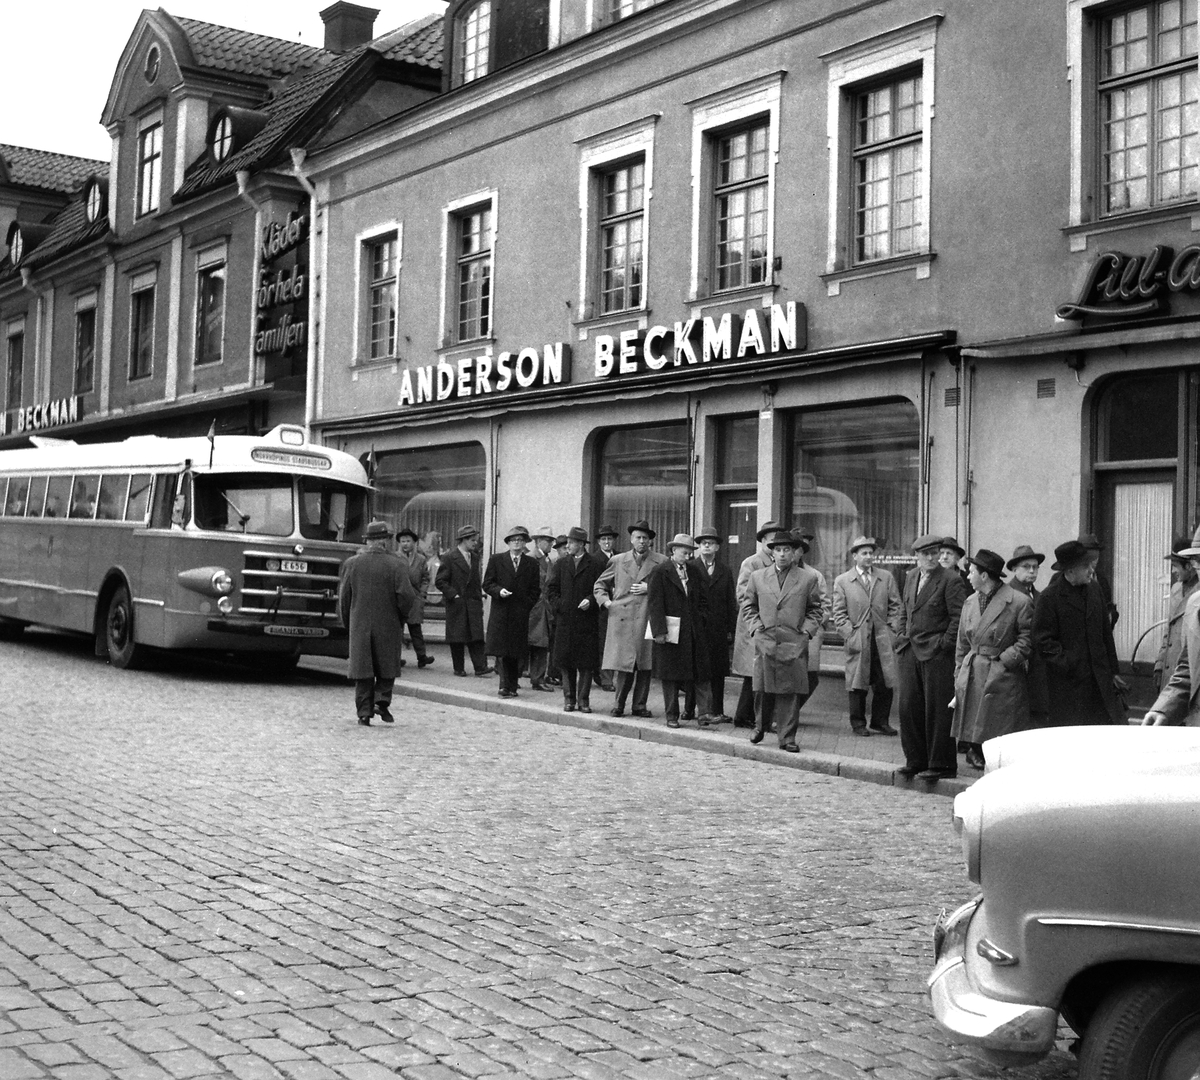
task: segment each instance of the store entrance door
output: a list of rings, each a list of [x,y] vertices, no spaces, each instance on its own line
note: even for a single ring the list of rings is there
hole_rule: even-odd
[[[717,493],[718,520],[716,526],[723,539],[721,557],[731,568],[736,576],[743,561],[755,553],[757,546],[756,536],[758,507],[756,490],[744,491],[721,491]]]

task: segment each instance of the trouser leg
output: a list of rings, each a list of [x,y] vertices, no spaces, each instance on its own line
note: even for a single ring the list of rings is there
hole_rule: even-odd
[[[476,673],[484,671],[488,667],[484,641],[471,641],[468,646],[473,666]]]
[[[925,695],[926,736],[930,769],[957,769],[957,745],[951,734],[953,715],[948,703],[954,695],[953,676],[954,662],[947,656],[938,655],[922,663]]]
[[[775,716],[775,695],[761,691],[753,691],[755,715],[755,733],[763,733],[769,731]]]
[[[739,727],[756,727],[756,718],[755,697],[753,689],[753,679],[749,676],[743,677],[737,705],[735,709],[734,724]]]
[[[518,659],[511,657],[499,657],[498,662],[500,681],[500,689],[516,692],[518,688],[519,673],[521,665]]]
[[[449,644],[451,655],[453,670],[457,673],[461,673],[465,672],[465,644],[454,642]]]
[[[577,674],[575,669],[570,667],[561,667],[563,682],[564,705],[574,707],[577,703]]]
[[[409,623],[408,628],[414,651],[419,659],[426,658],[428,654],[423,633],[423,628],[421,623]]]
[[[666,719],[678,722],[679,716],[679,692],[682,686],[678,681],[667,679],[661,681]]]
[[[697,683],[694,681],[685,685],[684,696],[683,716],[688,717],[699,716],[704,714],[703,708],[698,703]]]
[[[697,718],[703,717],[708,718],[714,715],[711,683],[707,680],[696,680],[688,684],[690,695],[694,700],[695,705],[694,714]]]
[[[356,713],[360,719],[372,717],[374,710],[374,696],[375,678],[358,679],[354,680]]]
[[[393,696],[395,678],[376,677],[374,684],[374,692],[373,701],[374,705],[390,706]]]
[[[850,689],[848,693],[848,708],[850,722],[852,729],[866,728],[866,702],[867,694],[866,690]]]
[[[638,668],[636,672],[633,694],[633,709],[646,709],[649,695],[651,680],[651,670]]]
[[[924,705],[925,695],[921,666],[910,646],[898,656],[899,682],[899,719],[901,744],[907,767],[922,770],[929,766],[929,747],[927,742]]]
[[[590,709],[590,693],[592,681],[593,671],[579,668],[577,680],[577,704],[580,709]],[[572,677],[576,673],[572,671]]]
[[[777,719],[779,742],[780,747],[795,743],[795,737],[798,726],[798,708],[796,702],[797,695],[791,694],[775,694],[774,699],[774,714]]]
[[[536,686],[540,683],[544,682],[547,674],[549,653],[548,648],[540,646],[530,646],[529,675],[532,684]]]
[[[715,717],[725,715],[724,706],[725,681],[724,677],[710,679],[708,685],[710,714]]]
[[[872,641],[872,652],[870,680],[873,693],[870,726],[876,728],[887,726],[890,714],[893,697],[893,690],[887,686],[881,662],[878,641]]]
[[[632,672],[616,671],[614,675],[615,697],[615,707],[621,709],[625,708],[633,681],[634,676]]]

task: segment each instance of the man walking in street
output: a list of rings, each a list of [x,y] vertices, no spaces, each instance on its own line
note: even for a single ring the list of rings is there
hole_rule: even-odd
[[[679,692],[694,694],[695,680],[707,678],[706,652],[703,638],[707,596],[699,581],[700,572],[689,561],[695,549],[695,542],[690,535],[679,533],[667,544],[669,559],[657,567],[649,578],[649,625],[653,640],[653,669],[662,686],[667,727],[680,727]]]
[[[407,616],[407,628],[417,659],[418,667],[422,668],[434,662],[434,658],[428,654],[423,633],[423,620],[424,608],[431,582],[428,557],[417,549],[418,536],[411,528],[402,528],[396,535],[399,551],[396,556],[407,566],[416,597],[415,601]]]
[[[650,545],[656,534],[644,518],[628,526],[631,549],[612,558],[597,580],[594,591],[597,602],[608,612],[608,627],[603,666],[615,673],[616,701],[611,715],[623,716],[631,688],[633,693],[632,715],[646,717],[652,715],[647,707],[652,667],[652,642],[645,637],[648,618],[648,578],[656,568],[667,561],[665,556],[651,550]]]
[[[698,571],[697,580],[705,595],[706,612],[703,635],[703,648],[708,671],[707,679],[695,679],[693,692],[685,696],[684,717],[694,716],[700,726],[730,721],[730,717],[724,714],[724,683],[730,669],[730,652],[738,617],[734,578],[731,570],[719,557],[721,538],[713,527],[707,526],[694,538],[699,551],[690,564]]]
[[[391,533],[385,522],[372,521],[365,532],[366,549],[343,562],[339,577],[338,609],[341,622],[349,631],[349,678],[354,681],[358,724],[368,726],[376,712],[386,724],[394,721],[390,709],[395,679],[399,677],[404,624],[417,600],[407,566],[388,550]]]
[[[896,645],[900,691],[899,713],[901,742],[906,764],[897,771],[902,776],[933,781],[957,775],[956,745],[950,734],[953,720],[955,653],[962,609],[968,594],[956,565],[948,568],[939,558],[939,551],[946,551],[946,539],[926,534],[912,543],[917,565],[906,576]],[[889,726],[884,734],[896,734]]]
[[[845,643],[845,679],[848,693],[851,728],[855,735],[868,736],[866,702],[868,688],[872,691],[871,727],[882,733],[893,733],[889,720],[894,691],[898,683],[894,638],[899,626],[902,606],[900,594],[891,573],[873,566],[877,540],[861,535],[850,547],[854,568],[836,577],[834,584],[833,620]]]
[[[770,520],[761,525],[756,533],[757,547],[756,553],[742,560],[735,585],[735,601],[739,612],[735,627],[731,671],[734,676],[742,679],[739,696],[734,715],[734,726],[754,728],[756,724],[753,684],[755,653],[743,612],[749,580],[753,572],[773,565],[773,557],[766,544],[773,534],[783,528],[778,521]]]
[[[524,526],[515,526],[504,538],[508,550],[494,554],[489,560],[482,583],[483,591],[492,598],[486,641],[486,653],[497,658],[499,670],[499,697],[510,698],[517,697],[519,676],[528,654],[528,643],[530,614],[540,595],[540,579],[536,560],[524,554],[531,537]]]
[[[590,700],[592,669],[589,665],[597,663],[597,602],[593,591],[601,569],[598,561],[586,553],[587,533],[580,527],[572,527],[567,534],[566,552],[551,568],[547,584],[546,602],[555,617],[555,659],[562,677],[565,712],[591,713]]]
[[[597,613],[598,639],[598,655],[593,677],[599,687],[608,692],[614,692],[614,673],[610,670],[605,670],[602,663],[607,635],[608,613],[607,609],[601,608]],[[619,534],[612,524],[603,524],[596,535],[597,550],[591,555],[598,565],[598,574],[602,573],[616,553],[616,544]]]
[[[479,550],[480,544],[478,530],[471,526],[464,526],[458,530],[455,549],[443,556],[434,582],[444,599],[446,617],[446,640],[450,647],[454,675],[465,676],[464,647],[469,650],[475,674],[481,677],[492,674],[492,669],[488,666],[484,645],[483,599]]]

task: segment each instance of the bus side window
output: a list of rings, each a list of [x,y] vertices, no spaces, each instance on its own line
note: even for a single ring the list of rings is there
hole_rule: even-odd
[[[29,477],[11,477],[9,482],[7,496],[5,504],[5,516],[24,516],[27,501],[29,482]]]
[[[66,511],[71,488],[71,475],[58,475],[50,478],[48,485],[46,500],[43,516],[47,518],[61,518],[66,516]]]
[[[32,477],[30,485],[28,500],[25,517],[35,518],[42,516],[48,480],[46,476]]]
[[[74,519],[94,519],[96,512],[96,506],[99,483],[99,476],[94,474],[76,476],[73,488],[69,516]]]
[[[185,529],[191,520],[191,492],[192,486],[190,473],[184,473],[179,478],[174,497],[171,513],[171,528]]]
[[[129,482],[129,474],[108,474],[101,477],[96,516],[98,520],[121,520],[125,504]]]
[[[161,474],[155,474],[150,527],[158,529],[166,529],[171,527],[171,514],[178,474]]]
[[[124,511],[124,521],[129,522],[145,523],[151,488],[152,474],[135,474],[131,477],[127,504]]]
[[[6,491],[8,483],[8,478],[0,478],[0,516],[4,516],[6,512]]]

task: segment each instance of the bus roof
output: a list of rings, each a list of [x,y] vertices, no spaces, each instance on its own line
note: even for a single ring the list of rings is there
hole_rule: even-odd
[[[44,440],[30,448],[0,451],[0,476],[41,472],[97,472],[114,469],[151,471],[182,468],[188,463],[196,473],[244,471],[322,476],[366,487],[369,481],[363,466],[353,456],[331,448],[306,442],[302,428],[291,425],[279,425],[262,436],[225,435],[173,438],[150,435],[133,436],[120,442],[80,444],[73,441]]]

